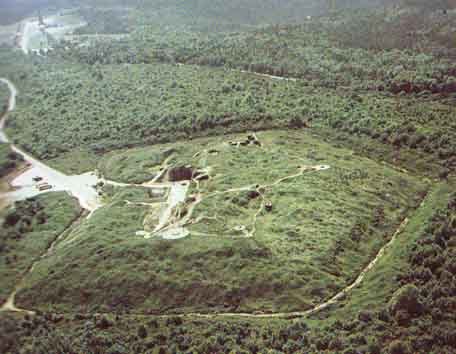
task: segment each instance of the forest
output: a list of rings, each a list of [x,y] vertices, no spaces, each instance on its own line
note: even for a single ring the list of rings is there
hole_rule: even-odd
[[[399,15],[391,9],[387,20],[380,10],[362,10],[358,13],[342,12],[334,17],[317,18],[300,25],[272,26],[241,32],[210,32],[200,27],[181,25],[170,31],[151,25],[135,27],[142,17],[135,12],[123,14],[112,10],[86,13],[99,21],[88,20],[89,27],[80,31],[89,33],[94,22],[98,32],[114,33],[105,25],[117,23],[110,18],[121,20],[117,34],[128,37],[88,41],[82,47],[78,41],[60,43],[45,61],[33,57],[34,63],[22,64],[18,84],[37,87],[28,97],[29,101],[9,124],[8,129],[23,147],[41,158],[52,159],[83,147],[94,157],[117,148],[183,139],[220,132],[233,132],[312,123],[314,127],[322,126],[356,135],[365,136],[391,145],[397,149],[418,149],[440,161],[442,177],[455,168],[456,133],[453,107],[456,99],[456,73],[453,42],[444,38],[451,36],[449,26],[455,15],[451,13],[426,12],[411,24],[418,10],[412,8],[412,12]],[[288,81],[273,80],[254,74],[264,74],[288,77]],[[383,38],[391,43],[377,43],[377,47],[364,47],[364,43],[373,44],[377,38]],[[375,23],[371,31],[358,31],[367,23]],[[56,128],[62,119],[67,122],[65,132]],[[411,36],[406,35],[402,28],[410,29]],[[162,106],[159,110],[149,110],[156,105]],[[46,131],[57,132],[52,137]],[[430,29],[420,36],[423,28]],[[143,100],[142,94],[147,94],[147,101]]]

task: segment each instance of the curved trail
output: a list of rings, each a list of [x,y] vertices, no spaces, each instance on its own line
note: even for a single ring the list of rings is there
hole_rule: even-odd
[[[299,80],[299,79],[291,77],[286,77],[273,75],[261,73],[253,71],[243,70],[238,70],[234,69],[232,70],[237,71],[242,73],[249,74],[257,76],[275,80],[288,81],[295,82]]]
[[[195,313],[179,314],[157,315],[147,315],[153,317],[162,318],[178,317],[183,318],[206,318],[210,319],[217,318],[234,318],[238,317],[247,318],[282,318],[289,319],[303,317],[307,317],[323,310],[335,304],[346,296],[351,290],[360,285],[369,271],[374,267],[389,248],[390,248],[397,238],[407,225],[409,221],[409,217],[405,217],[390,240],[380,249],[373,260],[365,267],[354,281],[329,299],[305,311],[269,313],[238,313],[234,312],[228,313]],[[417,209],[418,209],[424,206],[426,197],[425,197]],[[147,316],[145,315],[138,315],[141,316]]]
[[[23,286],[26,276],[33,272],[36,265],[44,258],[52,254],[56,244],[76,225],[80,222],[84,215],[82,211],[61,233],[56,236],[49,246],[46,251],[32,262],[30,266],[23,274],[20,281],[16,285],[13,291],[10,295],[7,300],[0,308],[0,312],[17,312],[24,313],[29,315],[33,315],[36,313],[33,311],[19,308],[15,306],[15,298],[17,293]]]
[[[196,224],[208,217],[201,217],[191,222],[191,218],[196,205],[207,199],[217,195],[246,191],[255,190],[261,198],[260,206],[253,216],[250,230],[247,229],[245,225],[241,225],[241,229],[238,231],[244,231],[244,236],[242,237],[250,238],[254,237],[256,230],[257,219],[265,207],[266,202],[263,190],[269,189],[287,180],[298,178],[308,172],[316,172],[326,170],[331,167],[328,165],[319,165],[315,166],[301,166],[298,173],[280,178],[271,184],[259,185],[251,185],[235,188],[233,188],[223,191],[214,192],[204,196],[200,192],[191,209],[185,218],[175,223],[182,227],[188,224]]]
[[[201,313],[197,312],[181,314],[131,314],[127,316],[136,317],[150,317],[164,319],[175,317],[184,318],[203,318],[207,319],[224,318],[248,318],[259,319],[276,318],[289,319],[307,317],[319,312],[335,304],[346,296],[351,290],[360,285],[370,270],[375,266],[385,253],[393,244],[399,235],[409,223],[409,218],[405,217],[394,233],[392,237],[378,252],[373,260],[365,267],[354,281],[327,300],[307,310],[290,312],[264,313],[243,313],[239,312],[213,313]],[[426,198],[425,196],[420,205],[415,211],[424,206]],[[58,313],[62,315],[73,315],[76,313]],[[112,314],[110,313],[98,312],[95,314]]]

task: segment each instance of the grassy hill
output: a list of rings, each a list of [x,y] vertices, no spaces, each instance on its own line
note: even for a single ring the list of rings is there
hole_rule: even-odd
[[[116,172],[133,171],[142,176],[157,165],[149,158],[161,150],[172,149],[174,157],[167,162],[172,166],[189,165],[198,170],[210,170],[211,180],[192,185],[188,197],[199,195],[202,200],[197,205],[191,219],[198,220],[189,229],[191,236],[174,242],[155,238],[149,240],[135,234],[157,209],[126,203],[139,199],[115,194],[111,202],[60,243],[54,254],[41,262],[18,295],[18,301],[22,306],[62,312],[75,311],[130,311],[138,313],[201,311],[271,312],[306,309],[322,301],[354,279],[361,269],[394,232],[401,220],[416,206],[427,187],[417,179],[366,159],[354,156],[350,150],[337,149],[312,137],[308,133],[275,131],[257,134],[262,147],[231,147],[227,142],[240,140],[243,136],[229,136],[224,139],[214,138],[129,151],[122,155],[112,153],[113,162],[104,162],[102,172],[109,166],[118,166],[120,161],[131,161]],[[309,171],[296,176],[300,166],[312,166],[326,163],[332,167],[326,171]],[[240,187],[266,185],[261,199]],[[273,210],[269,214],[261,206],[262,198],[273,203]],[[293,176],[288,180],[276,183],[286,176]],[[219,151],[212,155],[206,151]],[[241,190],[222,193],[237,188]],[[154,223],[147,226],[153,230]]]

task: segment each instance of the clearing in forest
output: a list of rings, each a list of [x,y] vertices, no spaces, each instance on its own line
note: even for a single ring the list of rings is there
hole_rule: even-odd
[[[199,312],[282,312],[306,310],[330,297],[352,282],[378,251],[392,236],[400,223],[419,203],[427,186],[419,179],[355,154],[349,150],[335,147],[303,131],[273,131],[257,133],[258,143],[249,143],[248,134],[200,139],[192,141],[119,151],[107,154],[99,164],[99,169],[106,179],[137,184],[127,187],[108,185],[103,189],[106,204],[56,245],[53,253],[41,261],[27,278],[16,297],[17,305],[24,308],[59,311],[119,311],[128,310],[140,313]],[[183,201],[179,201],[168,211],[171,191],[156,193],[140,184],[153,180],[157,183],[179,183],[188,178],[192,179]],[[186,237],[170,241],[162,231],[184,228]]]

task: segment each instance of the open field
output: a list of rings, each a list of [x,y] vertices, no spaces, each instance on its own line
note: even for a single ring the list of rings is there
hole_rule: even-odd
[[[354,156],[350,150],[334,148],[304,132],[279,131],[256,134],[262,146],[253,145],[236,147],[227,143],[244,139],[246,135],[228,136],[223,140],[210,138],[183,143],[130,150],[122,154],[114,153],[100,164],[101,172],[116,180],[143,182],[134,175],[124,175],[123,171],[135,172],[148,181],[153,175],[153,169],[163,164],[158,157],[167,150],[169,166],[191,165],[195,170],[209,172],[209,180],[192,183],[186,202],[179,207],[182,215],[190,213],[195,197],[197,201],[189,223],[190,236],[181,240],[144,239],[136,233],[144,228],[144,220],[156,209],[138,203],[151,203],[149,196],[140,191],[123,192],[122,187],[108,193],[109,203],[58,244],[53,255],[40,262],[16,298],[22,307],[64,312],[73,311],[132,311],[136,313],[202,311],[288,311],[306,309],[322,301],[352,281],[378,250],[391,236],[404,217],[419,204],[421,196],[427,187],[417,178],[401,173],[367,159]],[[300,166],[324,165],[331,166],[328,170],[299,172]],[[262,199],[273,202],[272,212],[265,211]],[[257,184],[264,187],[261,196],[253,194]],[[109,166],[123,166],[107,173]],[[106,286],[117,290],[106,293]]]

